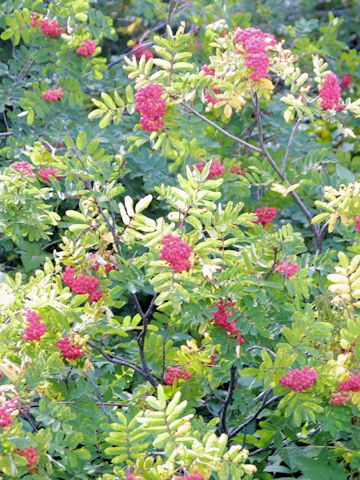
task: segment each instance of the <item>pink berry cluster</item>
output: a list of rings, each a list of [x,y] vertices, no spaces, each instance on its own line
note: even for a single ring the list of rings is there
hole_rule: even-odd
[[[241,329],[236,328],[236,324],[235,320],[229,322],[229,317],[235,313],[235,310],[230,308],[235,305],[236,302],[219,300],[217,304],[216,303],[217,310],[214,312],[212,320],[221,328],[228,332],[232,338],[236,338],[238,344],[243,344],[245,341],[244,337],[241,334]]]
[[[41,319],[40,315],[36,312],[32,310],[24,310],[23,314],[27,321],[28,325],[25,329],[22,337],[24,340],[35,341],[39,340],[46,332],[46,324],[40,321]]]
[[[185,370],[178,367],[167,367],[167,372],[164,376],[164,381],[167,385],[171,385],[173,384],[175,380],[180,379],[189,380],[187,379],[191,378],[191,374]]]
[[[45,90],[47,91],[42,92],[42,96],[44,100],[51,102],[54,102],[59,100],[64,97],[64,92],[62,88],[60,87],[58,87],[54,89]]]
[[[170,234],[165,236],[161,241],[163,247],[160,252],[160,258],[168,262],[168,263],[175,272],[179,272],[190,269],[191,267],[190,257],[193,251],[191,247],[179,237]]]
[[[136,60],[140,60],[142,56],[145,56],[146,60],[150,60],[149,59],[154,57],[153,53],[151,51],[141,44],[137,44],[132,47],[131,53],[135,56]]]
[[[0,404],[0,425],[3,429],[7,428],[12,424],[14,420],[13,415],[14,411],[16,410],[18,406],[18,402],[15,400],[8,400]]]
[[[50,177],[53,177],[57,179],[61,179],[63,177],[60,173],[60,170],[57,169],[52,167],[44,167],[39,170],[38,175],[42,180],[46,182],[50,182],[51,181]]]
[[[345,392],[360,392],[360,373],[353,375],[346,380],[341,382],[339,382],[339,390]]]
[[[223,175],[225,171],[225,167],[221,162],[221,161],[218,157],[211,162],[209,173],[207,177],[207,179],[212,179],[210,178],[218,177]],[[201,172],[203,171],[204,167],[204,162],[199,162],[194,164],[194,167]]]
[[[61,27],[56,19],[50,19],[46,17],[42,18],[39,22],[40,28],[43,34],[47,36],[57,38],[55,37],[60,37],[64,30],[63,27]],[[37,22],[37,21],[35,16],[33,23]]]
[[[195,471],[191,474],[188,474],[182,477],[178,477],[174,480],[203,480],[203,476],[198,473],[200,472]]]
[[[351,75],[347,73],[345,73],[342,77],[340,86],[341,90],[343,90],[348,89],[352,80],[353,79]]]
[[[360,216],[357,216],[355,219],[355,231],[359,233],[360,233]]]
[[[268,76],[269,66],[270,63],[267,51],[276,45],[276,40],[274,36],[268,33],[263,32],[259,29],[253,28],[248,28],[246,29],[237,29],[235,33],[235,39],[234,37],[235,44],[240,45],[245,53],[245,64],[247,68],[251,70],[250,77],[253,81],[258,81]]]
[[[308,367],[305,367],[301,369],[295,369],[290,372],[285,376],[281,377],[279,381],[281,385],[287,387],[296,392],[304,391],[311,388],[318,376],[315,370]]]
[[[242,168],[242,167],[237,165],[233,165],[231,168],[231,173],[238,175],[245,175],[247,172],[247,168]]]
[[[319,95],[321,99],[321,105],[322,109],[327,110],[333,110],[340,111],[345,108],[345,104],[339,104],[341,97],[341,88],[339,84],[337,76],[332,72],[325,75],[322,83],[319,89]]]
[[[218,103],[218,98],[217,100],[216,95],[221,93],[221,89],[213,86],[210,86],[205,92],[205,100],[209,103],[213,104],[214,105]],[[215,76],[215,70],[206,65],[205,65],[201,67],[201,71],[203,71],[206,77],[207,76]]]
[[[119,264],[119,263],[110,253],[104,260],[103,257],[101,257],[104,261],[104,266],[105,272],[109,272],[115,270]],[[86,255],[89,262],[91,268],[95,271],[99,271],[100,268],[103,264],[98,261],[98,255],[94,253],[90,253]]]
[[[350,396],[349,393],[337,392],[333,392],[330,398],[330,404],[335,405],[344,405],[350,400]]]
[[[76,50],[76,53],[81,56],[86,57],[93,55],[96,51],[97,45],[95,41],[90,39],[85,39],[81,44]]]
[[[66,285],[68,285],[73,292],[77,294],[89,294],[88,300],[91,302],[100,300],[103,296],[102,292],[98,289],[99,285],[99,280],[95,277],[82,274],[75,278],[75,270],[73,267],[67,266],[62,276],[62,279]]]
[[[79,344],[72,343],[68,337],[64,337],[59,339],[55,346],[61,350],[61,353],[64,358],[68,359],[75,360],[79,358],[83,355],[83,352]]]
[[[16,453],[22,456],[24,456],[27,461],[29,467],[31,467],[35,466],[38,462],[39,458],[39,454],[35,448],[33,447],[28,447],[26,448],[17,450]]]
[[[273,221],[277,215],[278,211],[277,208],[271,207],[264,207],[256,209],[255,214],[258,218],[259,219],[253,222],[265,226]]]
[[[140,88],[135,95],[135,106],[136,110],[140,115],[140,125],[146,132],[152,132],[160,130],[164,128],[164,123],[163,118],[166,112],[166,100],[160,96],[165,92],[161,84],[153,83]]]
[[[277,273],[283,273],[286,278],[290,278],[295,274],[297,273],[299,269],[299,265],[296,263],[291,263],[287,261],[285,262],[281,262],[276,266],[275,271]]]
[[[16,171],[23,176],[34,177],[36,176],[34,171],[33,170],[34,167],[29,163],[25,161],[21,161],[23,162],[13,162],[10,166],[12,169]]]

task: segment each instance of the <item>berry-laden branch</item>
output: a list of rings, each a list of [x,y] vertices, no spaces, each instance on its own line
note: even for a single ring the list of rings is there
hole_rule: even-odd
[[[254,97],[255,114],[258,128],[259,143],[261,148],[251,144],[240,138],[232,134],[205,116],[198,112],[186,103],[181,103],[184,110],[201,119],[205,122],[213,127],[224,135],[231,139],[246,149],[264,155],[273,169],[286,186],[290,186],[286,176],[278,166],[273,158],[267,149],[263,136],[261,114],[258,102]],[[295,191],[291,191],[289,194],[303,213],[310,223],[314,234],[315,245],[317,250],[321,250],[322,238],[318,226],[311,224],[312,218],[311,212],[307,208],[299,196]],[[294,131],[292,137],[293,138],[289,139],[288,146],[285,156],[285,164],[290,151],[295,133]]]

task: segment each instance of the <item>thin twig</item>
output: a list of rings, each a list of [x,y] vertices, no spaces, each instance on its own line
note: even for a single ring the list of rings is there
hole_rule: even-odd
[[[235,387],[236,379],[235,374],[236,376],[236,368],[234,365],[231,367],[230,374],[230,380],[227,394],[224,402],[222,406],[220,417],[219,433],[228,433],[228,431],[226,419],[227,411],[232,398]]]
[[[245,428],[256,419],[261,412],[270,405],[276,401],[282,398],[282,396],[274,396],[267,400],[268,395],[267,394],[264,398],[263,402],[260,407],[256,410],[254,414],[250,416],[247,420],[237,427],[233,428],[229,433],[229,438],[236,436],[239,432]]]
[[[301,118],[299,116],[298,119],[297,119],[290,135],[286,150],[286,151],[282,160],[282,172],[285,176],[287,160],[295,137],[296,132],[301,122]]]

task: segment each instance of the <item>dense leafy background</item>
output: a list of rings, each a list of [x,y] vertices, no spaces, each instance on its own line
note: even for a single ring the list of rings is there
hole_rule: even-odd
[[[4,478],[45,479],[124,479],[134,471],[137,479],[169,479],[183,476],[188,465],[199,470],[206,479],[248,478],[267,479],[301,478],[307,480],[357,478],[360,467],[359,393],[345,406],[329,405],[329,398],[343,376],[359,372],[360,296],[355,284],[359,275],[359,235],[354,230],[354,216],[360,215],[359,194],[347,194],[342,221],[329,233],[325,227],[320,249],[315,247],[313,226],[289,195],[284,196],[272,185],[280,181],[263,155],[248,151],[175,103],[168,109],[167,126],[171,136],[171,149],[148,142],[149,135],[139,128],[137,114],[130,114],[136,74],[129,80],[124,57],[136,43],[145,42],[149,48],[167,36],[166,23],[175,31],[184,21],[186,35],[178,39],[175,49],[193,54],[189,61],[197,68],[209,62],[216,29],[206,27],[222,20],[231,28],[255,26],[278,36],[298,59],[303,71],[312,72],[312,55],[319,55],[339,77],[348,72],[354,77],[346,96],[358,99],[360,71],[357,1],[199,1],[188,2],[63,0],[59,1],[7,0],[1,3],[0,82],[1,175],[0,180],[0,396],[20,399],[19,415],[9,429],[1,431],[0,470]],[[359,181],[359,122],[347,114],[336,119],[319,115],[304,119],[298,129],[286,167],[289,184],[300,184],[296,190],[312,217],[323,212],[324,189]],[[88,254],[97,252],[104,259],[112,253],[119,266],[109,274],[102,266],[98,273],[105,299],[89,304],[85,295],[73,295],[60,279],[66,264],[89,272]],[[285,84],[279,81],[271,99],[261,101],[265,139],[276,163],[283,158],[293,126],[283,120]],[[174,275],[159,257],[160,239],[176,226],[197,253],[191,272]],[[250,102],[229,118],[222,111],[206,113],[199,96],[192,106],[233,134],[256,145],[258,131]],[[278,380],[290,368],[308,365],[318,369],[319,380],[311,391],[295,394],[280,386]],[[241,346],[210,321],[219,298],[236,302],[234,318],[247,342]],[[47,333],[38,345],[22,341],[24,307],[38,310],[47,325]],[[8,165],[17,161],[29,161],[36,167],[54,166],[62,171],[63,178],[48,183],[20,176]],[[68,34],[59,39],[47,38],[28,25],[31,11],[37,11],[68,25]],[[64,361],[54,345],[61,336],[71,336],[83,345],[85,355],[77,362]],[[211,160],[219,155],[226,168],[222,181],[210,180],[189,168],[194,162]],[[157,389],[167,366],[184,366],[192,375],[188,381]],[[172,407],[184,400],[188,401],[172,417],[180,422],[167,431],[153,419],[174,398]],[[280,211],[273,225],[266,229],[253,224],[255,208],[271,205]],[[289,280],[274,272],[274,259],[298,261],[301,271]],[[32,445],[41,453],[38,467],[30,473],[25,461],[15,450]],[[102,48],[91,58],[81,58],[74,52],[84,38],[93,37]],[[66,91],[63,100],[50,104],[41,99],[41,92],[58,84]],[[91,119],[93,99],[115,114]],[[258,468],[254,476],[242,464],[240,444],[251,453],[244,463]],[[179,70],[174,95],[186,90],[185,73]],[[180,202],[186,202],[187,222],[176,223]],[[234,164],[248,169],[245,176],[231,174]],[[343,282],[353,287],[354,297],[348,300]],[[346,136],[340,122],[355,135]],[[186,443],[181,425],[192,440]],[[223,433],[230,435],[226,451]],[[329,277],[335,270],[343,279]]]

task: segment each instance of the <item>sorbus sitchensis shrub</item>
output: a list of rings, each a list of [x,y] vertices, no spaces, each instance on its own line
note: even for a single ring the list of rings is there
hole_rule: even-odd
[[[317,373],[313,368],[305,367],[301,369],[295,369],[291,371],[285,376],[281,377],[279,381],[281,385],[287,387],[296,392],[304,391],[311,388],[317,378]]]
[[[46,328],[47,328],[45,323],[40,321],[41,319],[40,315],[36,312],[32,310],[24,310],[23,314],[27,321],[28,325],[25,329],[22,338],[25,340],[32,340],[30,341],[39,340],[46,332]]]
[[[171,267],[175,272],[179,272],[190,269],[191,267],[190,257],[193,251],[191,247],[179,237],[171,235],[166,235],[161,241],[163,247],[160,252],[160,258],[168,262]]]
[[[76,53],[81,56],[86,57],[93,55],[96,51],[97,45],[95,41],[90,39],[87,39],[82,42],[80,46],[76,49]]]
[[[185,370],[181,368],[177,367],[167,367],[167,372],[164,376],[164,382],[168,385],[172,385],[176,379],[182,379],[187,380],[191,378],[191,374]]]
[[[59,339],[55,346],[60,349],[62,356],[67,359],[74,360],[78,359],[79,358],[83,355],[83,352],[80,346],[80,345],[74,343],[70,341],[69,337],[64,337],[60,339]]]

